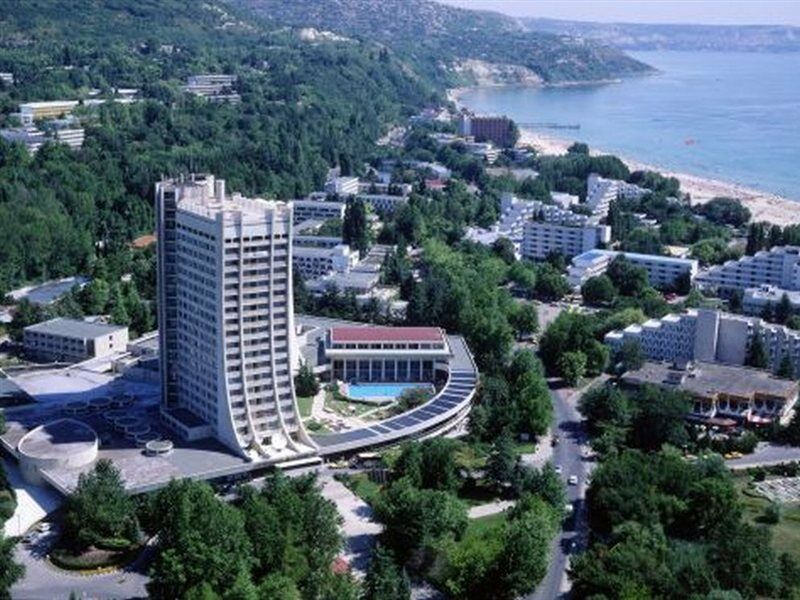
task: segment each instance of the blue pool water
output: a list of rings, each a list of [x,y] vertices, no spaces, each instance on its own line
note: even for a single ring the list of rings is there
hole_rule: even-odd
[[[366,400],[378,398],[383,399],[387,398],[396,399],[406,390],[416,388],[431,389],[432,385],[421,383],[352,383],[348,385],[347,396],[354,400]]]

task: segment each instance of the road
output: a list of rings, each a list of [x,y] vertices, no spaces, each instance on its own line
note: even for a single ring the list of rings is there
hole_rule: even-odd
[[[754,452],[741,458],[728,460],[726,462],[726,466],[732,469],[743,469],[761,466],[767,466],[796,461],[800,461],[800,447],[796,447],[780,445],[768,442],[761,442],[757,446]]]
[[[567,519],[562,530],[554,541],[551,559],[547,574],[533,593],[527,596],[528,600],[550,600],[566,596],[569,588],[566,572],[569,566],[569,555],[583,550],[587,540],[587,529],[585,499],[587,484],[587,477],[591,468],[591,461],[583,456],[583,443],[587,440],[576,405],[581,393],[568,388],[551,388],[551,396],[553,400],[555,427],[556,434],[560,436],[560,443],[553,448],[553,464],[562,468],[562,476],[565,480],[573,475],[578,477],[578,485],[567,485],[568,500],[574,507],[573,516]]]

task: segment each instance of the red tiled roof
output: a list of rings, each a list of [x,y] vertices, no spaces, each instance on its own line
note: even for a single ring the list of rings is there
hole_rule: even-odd
[[[364,327],[337,327],[331,328],[331,341],[336,342],[342,342],[347,343],[356,342],[442,342],[443,334],[439,328],[431,327],[394,327],[366,326]]]

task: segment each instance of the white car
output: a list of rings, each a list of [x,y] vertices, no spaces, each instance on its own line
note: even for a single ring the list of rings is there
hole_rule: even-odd
[[[558,466],[555,466],[554,470],[556,474],[561,475],[563,471],[563,469],[561,465],[556,465]]]
[[[571,485],[577,485],[578,483],[578,477],[575,475],[573,475],[568,478],[568,484]]]

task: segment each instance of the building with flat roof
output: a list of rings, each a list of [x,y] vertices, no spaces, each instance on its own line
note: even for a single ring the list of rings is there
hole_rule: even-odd
[[[292,204],[226,194],[225,183],[208,174],[185,179],[161,181],[156,186],[160,352],[164,419],[187,439],[211,435],[248,460],[273,460],[314,452],[314,447],[301,424],[295,400],[290,339],[294,331],[292,284]]]
[[[13,73],[9,72],[0,72],[0,81],[5,85],[13,85],[15,81]]]
[[[240,95],[233,90],[238,79],[236,75],[224,74],[200,74],[187,77],[187,84],[182,88],[187,92],[208,99],[212,101],[237,103],[241,101]]]
[[[748,288],[755,288],[765,285],[772,286],[781,290],[800,291],[800,246],[778,246],[766,251],[760,251],[752,256],[744,256],[737,260],[732,260],[720,265],[714,266],[699,273],[695,281],[701,289],[718,293],[725,296],[737,291],[742,292]]]
[[[292,263],[304,279],[313,279],[333,273],[346,273],[357,264],[359,256],[357,251],[351,250],[348,244],[340,243],[333,247],[293,246]]]
[[[604,342],[616,351],[628,340],[638,343],[646,358],[657,361],[694,360],[744,366],[754,338],[758,336],[767,354],[769,371],[777,371],[784,357],[788,356],[796,373],[800,373],[800,332],[783,326],[768,323],[759,318],[736,315],[708,309],[690,309],[683,313],[667,315],[661,319],[652,319],[640,325],[631,325],[623,330],[610,332],[605,336]]]
[[[509,147],[514,145],[515,139],[515,125],[513,120],[507,116],[489,115],[477,115],[463,110],[458,116],[457,127],[459,135],[467,137],[471,136],[478,142],[490,142],[501,147]]]
[[[325,184],[324,191],[328,194],[336,194],[342,196],[351,196],[356,194],[359,192],[360,186],[359,178],[352,176],[336,176],[328,179]]]
[[[786,421],[798,397],[798,384],[795,380],[779,378],[767,371],[710,362],[683,362],[677,363],[648,361],[641,368],[626,372],[622,377],[623,384],[629,386],[653,385],[664,389],[684,391],[691,395],[694,401],[689,415],[691,419],[712,424],[721,419],[731,419],[741,424],[758,425]]]
[[[296,224],[309,220],[319,220],[323,221],[331,219],[343,219],[346,206],[345,202],[333,201],[328,201],[324,198],[316,198],[297,200],[292,201],[293,206],[294,222]]]
[[[764,314],[766,310],[774,310],[782,300],[785,294],[789,302],[792,312],[800,312],[800,291],[790,291],[768,285],[763,285],[757,287],[745,289],[742,298],[742,312],[746,314],[760,316]]]
[[[618,256],[624,256],[631,264],[647,269],[649,282],[655,287],[664,288],[673,288],[680,282],[681,278],[687,278],[690,283],[698,271],[698,261],[690,259],[684,259],[665,256],[614,251],[599,249],[594,249],[574,257],[568,270],[568,281],[574,287],[579,288],[590,278],[603,274],[614,259]]]
[[[445,369],[450,353],[447,337],[441,329],[433,327],[399,327],[360,326],[356,327],[334,327],[329,330],[325,343],[325,355],[330,364],[333,379],[344,381],[377,382],[415,382],[420,381],[433,382],[438,363],[442,362]]]
[[[58,101],[30,102],[19,104],[19,115],[23,125],[32,125],[36,120],[47,119],[52,119],[64,117],[70,115],[74,109],[78,106],[79,101],[63,100]]]
[[[587,188],[586,205],[591,209],[593,214],[603,217],[607,216],[611,201],[619,199],[629,199],[638,200],[650,191],[648,190],[621,180],[608,179],[603,177],[596,173],[593,173],[588,176],[587,183]]]
[[[610,242],[611,238],[610,226],[601,225],[582,215],[574,215],[584,219],[575,219],[571,216],[561,221],[544,221],[534,220],[526,222],[524,226],[521,253],[523,258],[534,260],[545,259],[550,253],[559,253],[567,257],[578,255]]]
[[[126,349],[128,341],[128,330],[126,326],[111,325],[59,317],[29,326],[24,329],[23,342],[25,354],[36,360],[47,362],[79,362],[87,359],[107,356]]]
[[[522,249],[526,225],[533,220],[561,225],[574,225],[579,227],[591,222],[585,215],[578,214],[558,204],[551,204],[536,200],[521,199],[510,193],[504,193],[501,197],[500,216],[497,222],[489,229],[474,227],[467,228],[465,235],[466,239],[488,246],[492,245],[500,238],[507,238],[513,243],[518,257],[523,255]]]

